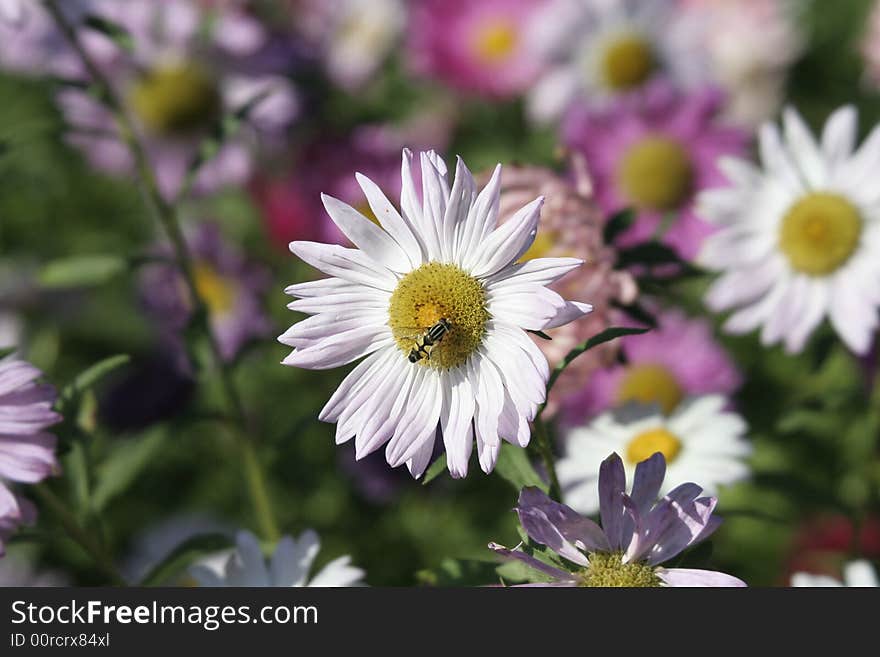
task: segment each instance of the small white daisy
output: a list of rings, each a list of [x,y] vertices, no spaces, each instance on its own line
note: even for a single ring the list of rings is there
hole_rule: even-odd
[[[610,452],[622,454],[628,480],[632,480],[637,464],[659,452],[665,456],[668,471],[659,495],[663,495],[676,486],[698,478],[710,494],[716,494],[718,486],[736,482],[748,476],[749,469],[744,460],[751,452],[751,445],[743,438],[748,426],[740,416],[724,410],[725,398],[718,395],[709,395],[685,400],[670,417],[663,415],[657,407],[631,405],[616,414],[612,412],[602,414],[588,425],[569,430],[564,438],[565,454],[555,465],[566,503],[581,513],[594,514],[600,507],[597,483],[600,465]]]
[[[456,477],[465,477],[475,438],[482,470],[493,471],[502,439],[524,447],[530,440],[529,423],[544,400],[549,370],[546,359],[524,330],[545,330],[565,324],[592,310],[589,305],[566,301],[546,286],[583,263],[575,258],[543,258],[518,263],[535,239],[542,200],[538,198],[497,227],[501,166],[497,167],[487,187],[478,194],[473,176],[459,157],[451,190],[444,162],[433,152],[421,154],[422,202],[411,176],[412,154],[404,150],[400,214],[373,182],[361,175],[356,176],[379,226],[336,198],[322,196],[330,217],[358,249],[303,241],[290,243],[292,252],[332,278],[289,286],[286,293],[299,298],[288,307],[314,316],[292,326],[278,340],[295,349],[282,363],[312,369],[335,368],[366,356],[344,380],[318,417],[337,424],[336,444],[355,438],[356,458],[361,458],[386,444],[386,459],[393,468],[406,463],[413,476],[420,477],[429,462],[437,435],[443,438],[449,471]]]
[[[707,293],[706,304],[715,311],[736,310],[723,325],[727,332],[741,334],[761,327],[761,343],[767,346],[782,342],[789,353],[801,352],[809,336],[826,316],[847,346],[859,355],[867,352],[877,325],[880,300],[880,187],[875,183],[880,175],[880,127],[874,129],[864,144],[856,151],[857,115],[854,107],[843,107],[828,119],[819,144],[795,109],[784,111],[783,136],[774,124],[765,124],[760,130],[760,154],[762,169],[739,159],[722,159],[720,165],[731,182],[730,187],[705,191],[698,196],[698,213],[721,228],[705,241],[698,261],[705,267],[724,272]]]
[[[535,121],[546,122],[559,118],[573,101],[580,98],[592,103],[602,103],[621,95],[641,89],[660,76],[687,87],[706,76],[706,59],[700,56],[700,33],[690,14],[682,13],[675,0],[554,0],[534,26],[533,41],[550,64],[541,80],[535,85],[527,100],[529,113]]]
[[[865,560],[858,560],[848,563],[843,570],[843,581],[827,575],[819,575],[803,572],[798,572],[791,576],[791,587],[876,587],[880,586],[877,573],[871,564]]]
[[[313,530],[305,530],[298,540],[286,535],[280,539],[268,564],[264,557],[258,541],[254,535],[247,531],[240,531],[236,537],[236,549],[222,559],[215,555],[190,568],[189,573],[199,586],[214,587],[222,586],[233,587],[341,587],[358,586],[363,584],[364,571],[351,565],[349,556],[340,557],[328,563],[316,574],[309,579],[309,571],[320,549],[320,539]]]

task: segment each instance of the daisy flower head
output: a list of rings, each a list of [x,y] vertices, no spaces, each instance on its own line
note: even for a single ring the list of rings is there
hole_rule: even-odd
[[[541,56],[550,63],[529,94],[527,110],[538,123],[558,120],[574,102],[584,102],[596,106],[605,106],[621,96],[638,96],[659,79],[670,81],[677,86],[690,87],[705,78],[706,72],[697,26],[677,5],[677,0],[552,0],[536,21],[534,32]]]
[[[14,483],[37,483],[60,469],[55,454],[56,437],[46,430],[62,419],[52,408],[57,396],[54,387],[38,382],[43,372],[27,362],[10,358],[0,361],[0,557],[4,551],[4,542],[19,525],[32,523],[36,516],[36,509],[29,501],[15,494],[11,488]]]
[[[250,532],[243,530],[236,535],[236,548],[224,559],[210,558],[204,562],[190,567],[189,574],[201,587],[346,587],[363,585],[364,571],[351,565],[351,556],[344,556],[330,561],[318,572],[310,577],[309,573],[320,549],[320,537],[312,530],[305,530],[298,539],[287,535],[280,539],[271,558],[267,563],[257,538]]]
[[[688,397],[707,394],[729,395],[741,386],[742,378],[733,361],[714,337],[710,323],[703,318],[691,318],[677,310],[668,310],[657,315],[658,327],[643,335],[625,336],[618,340],[620,350],[625,357],[625,364],[616,363],[596,370],[587,378],[579,383],[579,387],[563,400],[563,417],[567,424],[586,422],[600,412],[635,402],[655,405],[665,414],[669,415]]]
[[[684,483],[657,500],[665,476],[665,460],[658,452],[639,464],[634,473],[631,493],[626,494],[626,477],[623,462],[616,453],[602,461],[599,471],[598,498],[601,502],[601,526],[567,506],[551,499],[539,488],[526,488],[521,492],[516,510],[522,527],[532,541],[548,547],[560,558],[555,566],[516,549],[512,550],[491,542],[488,547],[504,557],[519,560],[550,579],[548,586],[571,587],[742,587],[746,584],[735,577],[715,571],[681,568],[664,568],[661,564],[672,559],[689,547],[709,537],[722,522],[713,514],[717,501],[714,497],[700,497],[703,488],[693,483]]]
[[[80,39],[110,83],[138,131],[162,193],[170,198],[179,193],[203,141],[212,133],[221,117],[239,111],[253,103],[239,133],[225,140],[215,154],[201,165],[193,183],[194,191],[205,193],[246,180],[252,172],[256,144],[265,146],[276,141],[298,113],[298,97],[293,87],[272,58],[261,57],[261,49],[270,47],[269,35],[234,3],[209,7],[195,0],[128,0],[92,0],[91,15],[122,27],[131,38],[132,51],[124,51],[105,36],[80,25]],[[131,171],[135,164],[110,111],[84,89],[68,88],[58,94],[58,101],[70,127],[68,140],[81,149],[96,168],[118,174]]]
[[[324,68],[331,79],[345,89],[352,91],[359,89],[374,76],[399,39],[406,21],[407,4],[401,0],[306,0],[298,3],[294,15],[296,26],[306,39],[317,48]]]
[[[411,6],[407,40],[408,58],[416,74],[440,80],[457,89],[493,98],[510,98],[526,90],[539,72],[539,59],[535,56],[531,26],[543,7],[545,0],[484,0],[478,3],[467,0],[415,0]]]
[[[704,266],[722,273],[706,293],[705,302],[715,312],[735,310],[723,326],[728,333],[743,334],[761,327],[761,344],[768,346],[782,342],[789,353],[800,353],[813,332],[826,317],[842,340],[856,354],[863,355],[869,350],[877,325],[880,299],[880,195],[874,182],[880,172],[880,127],[874,129],[861,148],[856,149],[857,111],[849,105],[832,113],[818,142],[797,112],[790,108],[784,112],[782,133],[774,124],[765,124],[760,131],[760,167],[739,159],[723,159],[720,164],[731,182],[729,186],[702,192],[698,200],[699,215],[721,228],[705,242],[698,261]]]
[[[875,569],[868,560],[857,560],[844,565],[842,581],[827,575],[819,575],[803,572],[799,572],[792,575],[791,582],[791,587],[865,587],[874,588],[880,586],[880,580]]]
[[[278,341],[295,349],[282,363],[312,369],[330,369],[364,358],[345,379],[318,416],[324,421],[336,423],[337,444],[354,439],[358,459],[386,445],[386,459],[393,468],[405,463],[416,478],[426,469],[438,434],[442,437],[451,474],[465,477],[475,438],[481,469],[491,473],[499,453],[501,439],[524,447],[530,439],[529,423],[544,400],[549,370],[546,359],[525,332],[561,326],[591,311],[590,305],[567,301],[546,286],[583,263],[577,258],[542,258],[518,263],[534,241],[543,199],[534,199],[503,225],[497,226],[501,165],[480,193],[470,172],[459,157],[451,187],[445,163],[433,152],[421,153],[421,202],[411,173],[413,154],[403,151],[400,213],[369,178],[357,176],[378,225],[335,197],[322,197],[329,215],[357,249],[311,242],[291,242],[291,252],[331,277],[290,286],[286,293],[298,298],[288,308],[314,316],[293,325]]]
[[[639,464],[658,451],[664,456],[667,470],[661,494],[682,483],[700,478],[708,492],[715,494],[720,486],[733,483],[748,477],[749,468],[745,461],[753,449],[744,436],[748,426],[738,414],[724,410],[725,400],[722,396],[710,395],[691,399],[680,405],[672,415],[667,416],[647,408],[631,406],[616,414],[610,412],[601,415],[588,425],[567,430],[564,438],[565,454],[557,463],[557,472],[566,500],[578,511],[591,514],[600,508],[596,487],[596,475],[605,456],[612,451],[623,454],[622,462],[628,475],[632,476]]]
[[[197,225],[185,235],[194,262],[193,273],[196,290],[206,308],[211,325],[224,359],[231,360],[249,340],[266,336],[271,329],[271,323],[262,307],[262,298],[270,283],[268,272],[247,259],[244,253],[225,240],[217,223],[204,222]],[[140,283],[141,296],[148,311],[161,325],[170,343],[179,345],[182,333],[188,324],[193,310],[191,297],[178,268],[171,264],[162,263],[143,267]]]
[[[723,96],[717,89],[707,88],[685,93],[666,85],[656,85],[638,101],[631,98],[620,99],[610,107],[596,110],[581,104],[568,114],[563,129],[564,140],[571,147],[584,155],[594,180],[597,200],[606,213],[611,214],[626,208],[634,208],[637,212],[636,222],[617,239],[620,245],[627,246],[657,237],[687,259],[693,258],[713,228],[694,213],[694,198],[698,191],[724,183],[725,179],[715,163],[723,155],[744,155],[748,138],[747,132],[720,123],[719,116],[723,106]]]

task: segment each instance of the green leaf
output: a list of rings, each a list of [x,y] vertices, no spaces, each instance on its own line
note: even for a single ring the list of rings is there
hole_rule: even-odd
[[[179,545],[171,552],[144,577],[140,583],[141,586],[153,586],[165,583],[171,578],[202,557],[207,556],[228,549],[232,544],[231,539],[227,536],[220,534],[203,534],[191,538]]]
[[[126,354],[121,354],[110,357],[98,362],[79,374],[73,381],[62,389],[56,407],[62,414],[69,409],[71,404],[85,392],[95,386],[101,379],[114,370],[130,362],[130,356]]]
[[[88,256],[74,256],[51,261],[44,266],[38,276],[39,284],[46,288],[64,288],[93,286],[103,284],[125,271],[128,267],[127,261],[123,258],[111,255],[90,255]]]
[[[619,267],[625,267],[635,265],[646,265],[685,264],[673,249],[659,242],[648,242],[625,249],[621,249],[618,253],[618,258],[617,263]]]
[[[447,468],[446,455],[444,451],[430,466],[423,477],[422,485],[426,485],[433,480],[445,472]]]
[[[137,439],[124,439],[117,442],[108,456],[97,468],[96,483],[92,497],[92,506],[95,511],[100,511],[114,498],[125,491],[134,481],[144,468],[153,461],[159,450],[163,448],[167,433],[162,429],[157,429]]]
[[[615,239],[632,225],[636,216],[635,210],[631,208],[626,208],[612,215],[608,220],[603,231],[603,239],[605,244],[612,244]]]
[[[524,449],[505,442],[502,444],[495,470],[500,476],[511,484],[517,492],[528,486],[537,486],[547,493],[548,485],[535,470]]]
[[[416,579],[422,586],[478,586],[498,582],[497,570],[497,563],[488,559],[484,560],[445,558],[437,568],[421,570],[416,573]]]
[[[552,340],[552,337],[551,337],[544,332],[539,330],[526,330],[529,332],[545,340]]]
[[[656,319],[653,314],[648,311],[638,303],[634,303],[627,305],[611,301],[613,306],[623,311],[633,319],[651,328],[656,328],[658,324]]]
[[[623,336],[644,334],[650,330],[646,328],[610,327],[571,350],[552,372],[547,385],[546,394],[549,398],[550,391],[561,374],[577,357],[602,344]],[[543,412],[546,402],[539,411],[538,416]]]

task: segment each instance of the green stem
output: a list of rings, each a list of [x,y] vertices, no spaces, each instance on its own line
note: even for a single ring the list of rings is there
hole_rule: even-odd
[[[95,563],[114,584],[120,586],[125,586],[126,582],[115,566],[112,559],[101,543],[97,541],[86,531],[82,528],[63,502],[53,493],[49,487],[41,483],[30,488],[37,494],[43,504],[51,510],[56,516],[69,537],[78,544],[92,559]]]
[[[192,255],[182,230],[176,206],[166,200],[160,191],[151,165],[133,122],[120,99],[82,44],[75,30],[58,7],[57,0],[47,0],[46,6],[56,24],[83,62],[94,83],[98,85],[103,96],[116,117],[122,137],[134,157],[136,171],[146,203],[164,230],[174,250],[176,262],[182,274],[193,305],[194,321],[198,322],[208,339],[215,371],[220,381],[227,402],[240,429],[235,433],[244,452],[251,455],[245,457],[245,472],[253,505],[269,540],[276,538],[278,534],[263,474],[255,456],[252,433],[249,429],[243,403],[230,371],[226,366],[216,337],[210,326],[207,308],[197,288]]]
[[[537,417],[533,423],[535,434],[537,438],[537,446],[550,481],[550,485],[549,496],[558,501],[561,501],[561,489],[555,467],[555,459],[547,430],[542,418]]]

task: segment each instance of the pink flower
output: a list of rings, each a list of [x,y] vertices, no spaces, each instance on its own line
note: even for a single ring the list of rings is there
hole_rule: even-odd
[[[36,516],[36,509],[29,501],[15,494],[10,487],[10,483],[36,483],[56,472],[59,468],[55,455],[56,437],[45,430],[50,426],[60,421],[61,417],[51,409],[57,397],[54,387],[36,382],[43,375],[40,370],[25,361],[7,359],[0,362],[0,556],[4,555],[4,540],[21,524],[31,524]]]
[[[876,1],[868,17],[866,30],[862,41],[861,52],[865,68],[865,75],[869,84],[875,88],[880,88],[880,1]]]
[[[563,400],[563,415],[565,423],[578,424],[604,410],[630,402],[655,403],[668,415],[683,400],[690,396],[715,393],[729,395],[741,385],[741,376],[729,356],[715,340],[709,323],[702,319],[690,319],[678,310],[672,310],[658,315],[658,328],[641,335],[620,338],[621,350],[627,361],[627,365],[616,365],[595,371],[578,392]]]
[[[634,278],[627,272],[615,269],[616,250],[603,242],[604,217],[592,198],[590,181],[583,166],[582,158],[576,157],[567,175],[561,175],[549,169],[538,167],[508,167],[502,183],[499,216],[505,221],[528,200],[541,195],[546,199],[539,223],[538,237],[524,258],[541,257],[576,257],[584,260],[585,264],[553,284],[550,288],[563,296],[590,299],[594,311],[580,320],[549,331],[553,340],[534,339],[552,366],[558,364],[574,347],[611,326],[622,324],[624,314],[614,307],[614,303],[627,305],[633,302],[638,292]],[[617,354],[619,341],[611,341],[581,356],[568,367],[555,384],[554,393],[548,401],[547,412],[556,413],[560,400],[578,391],[593,372],[614,362]]]
[[[413,68],[418,74],[439,79],[457,89],[496,98],[508,98],[525,91],[534,80],[539,72],[538,58],[532,44],[533,37],[529,28],[544,4],[543,0],[484,0],[477,2],[466,0],[416,0],[412,5],[408,36],[408,50]]]
[[[663,242],[676,249],[682,257],[689,259],[696,255],[703,241],[714,229],[694,214],[693,203],[696,192],[727,182],[715,164],[722,155],[743,155],[749,138],[745,131],[719,124],[717,117],[723,107],[721,95],[715,90],[707,89],[686,95],[664,84],[656,84],[643,96],[621,99],[609,108],[592,110],[583,105],[574,109],[565,120],[564,138],[567,143],[584,154],[591,174],[595,180],[597,201],[608,214],[631,206],[638,210],[637,222],[620,237],[620,244],[626,246],[660,236]]]

